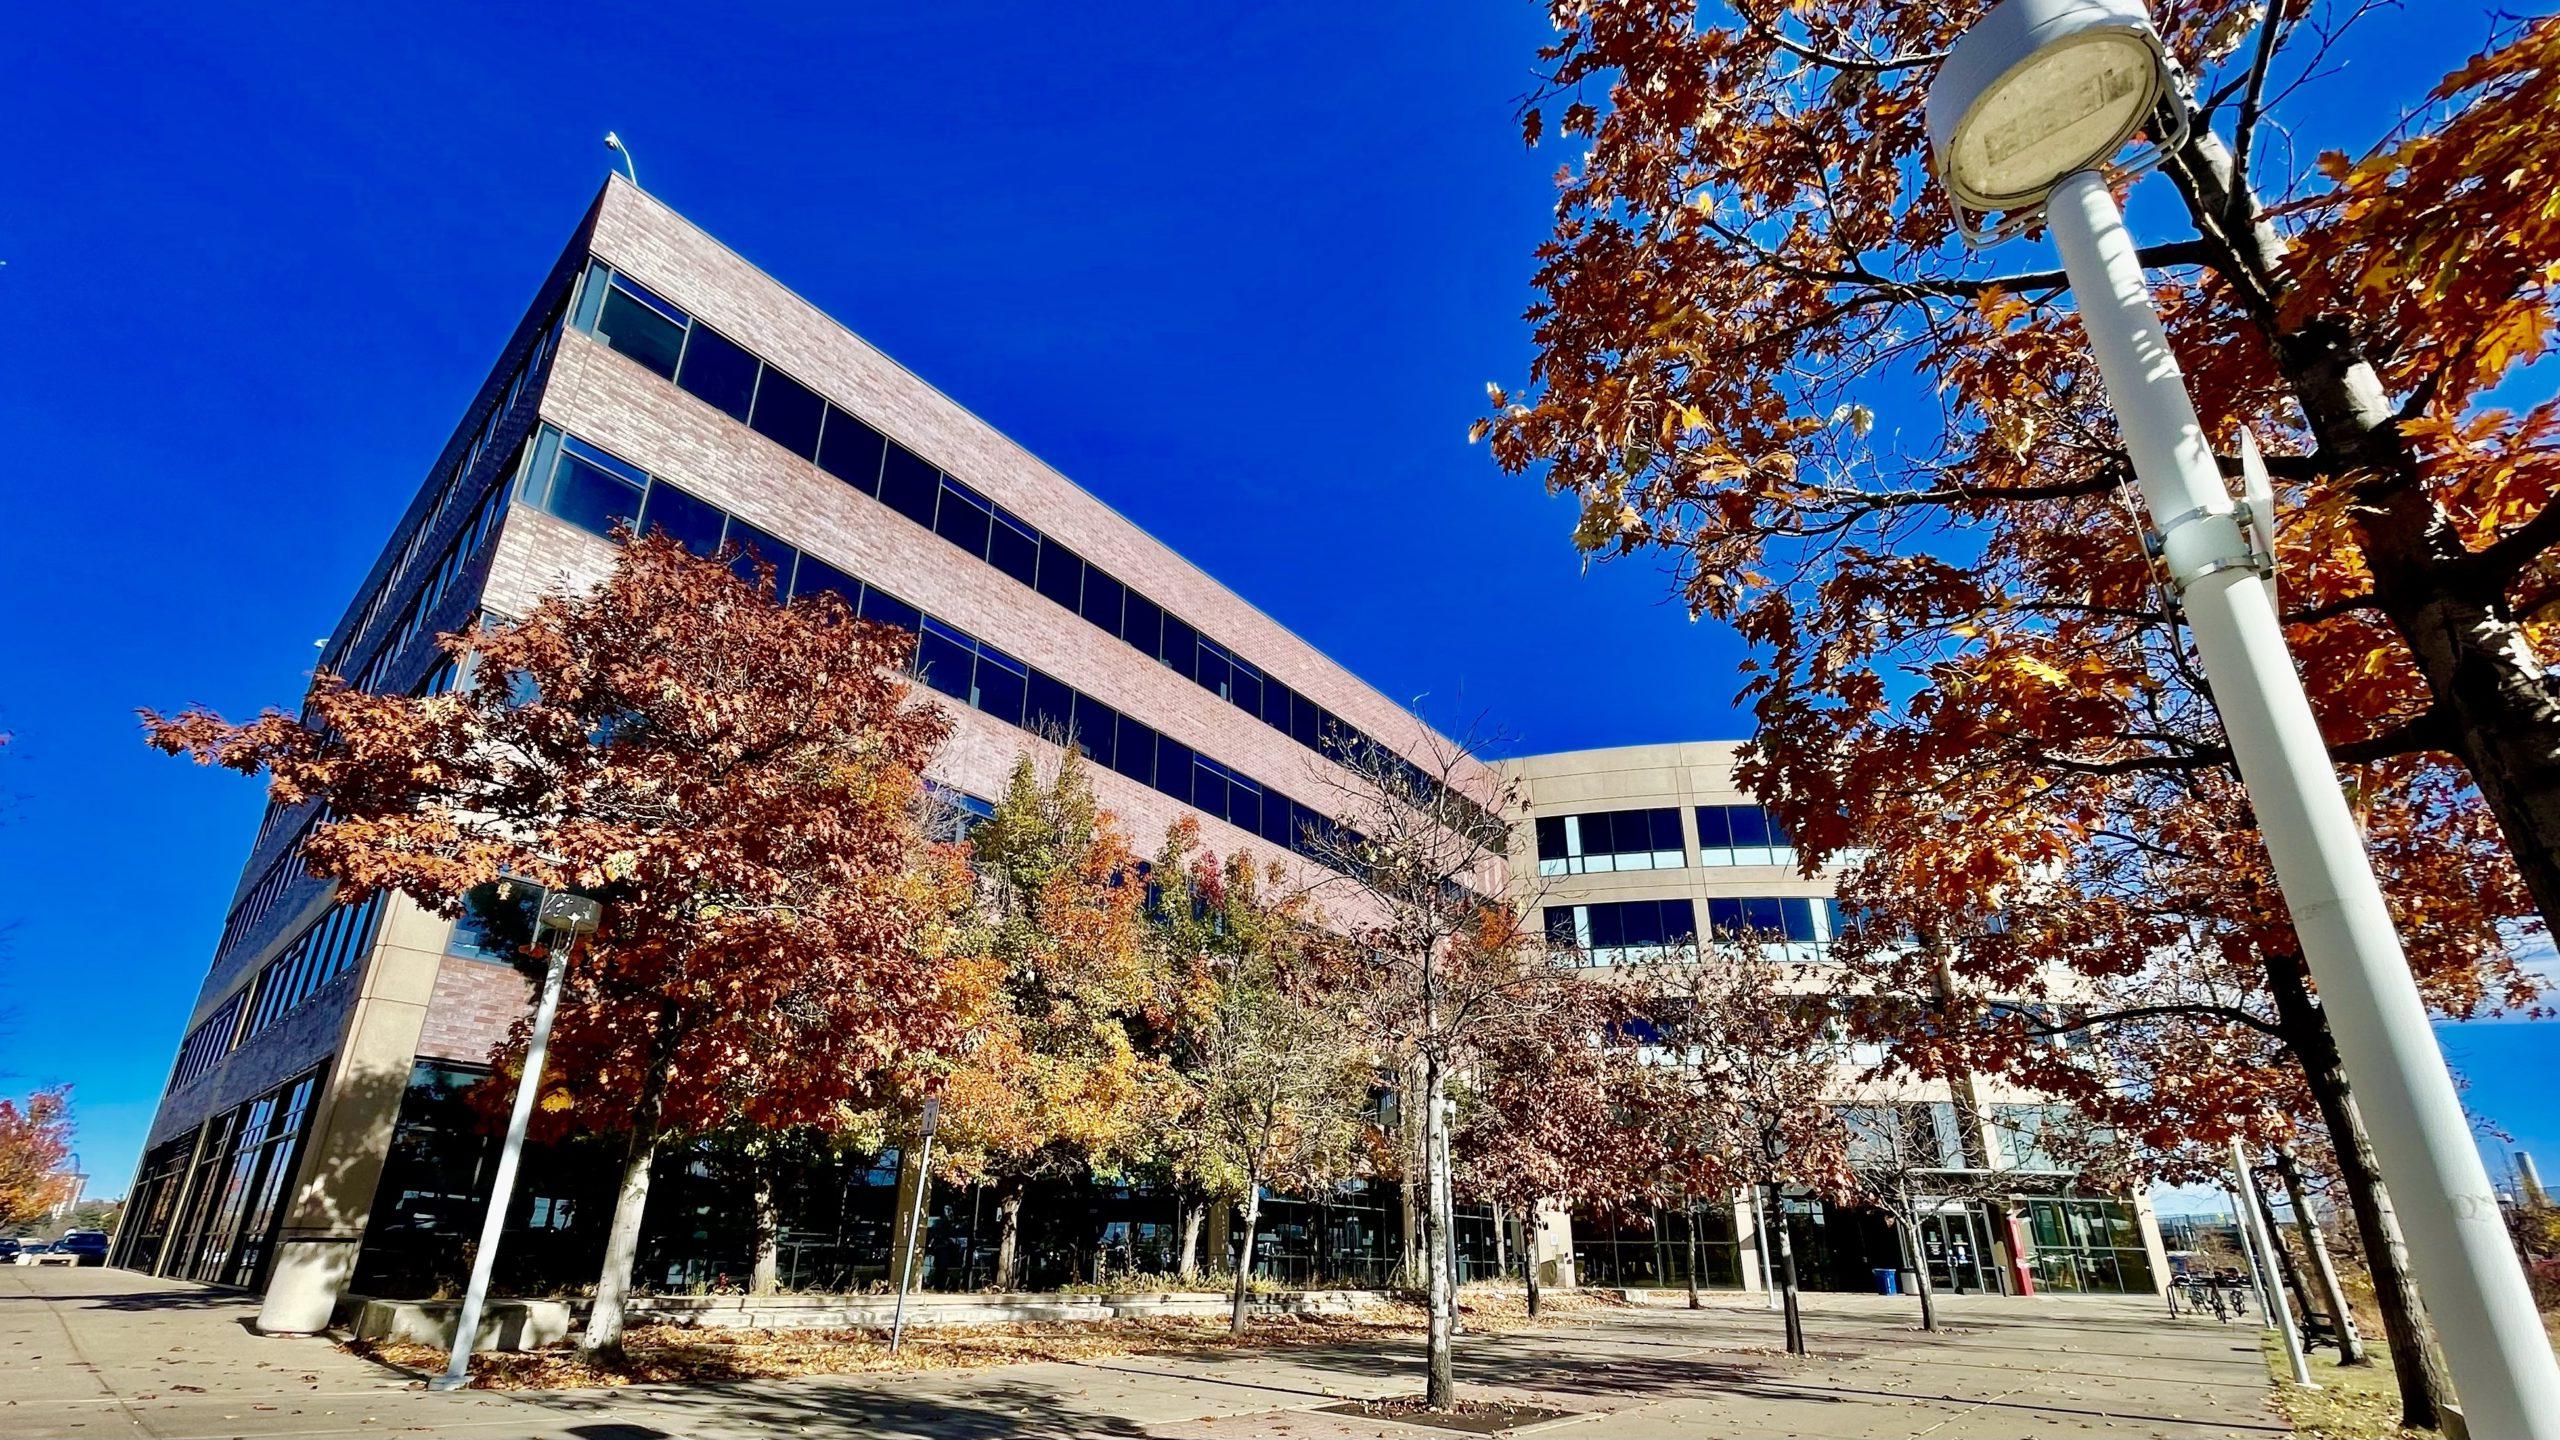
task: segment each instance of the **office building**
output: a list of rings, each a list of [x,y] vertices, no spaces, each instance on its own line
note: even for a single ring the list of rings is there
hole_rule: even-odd
[[[1302,837],[1327,823],[1335,754],[1363,741],[1423,760],[1433,740],[1406,711],[631,183],[609,182],[558,259],[323,650],[322,666],[367,690],[428,694],[457,680],[432,638],[605,573],[617,523],[664,530],[706,553],[734,540],[774,564],[785,593],[833,589],[865,615],[916,634],[920,670],[954,720],[933,780],[964,810],[983,810],[1020,753],[1071,730],[1094,760],[1098,796],[1143,842],[1187,812],[1217,851],[1260,847],[1312,879],[1320,862]],[[325,816],[303,807],[270,809],[254,842],[147,1142],[113,1258],[123,1266],[264,1292],[267,1329],[316,1330],[349,1291],[414,1296],[449,1282],[478,1223],[493,1144],[463,1096],[529,998],[526,978],[471,920],[445,920],[396,895],[344,906],[299,868],[297,846]],[[1736,902],[1818,953],[1830,919],[1820,885],[1786,876],[1758,811],[1734,796],[1715,747],[1683,747],[1645,765],[1610,769],[1584,756],[1521,762],[1536,800],[1541,875],[1549,832],[1572,898],[1547,914],[1592,950],[1659,943]],[[899,1177],[895,1153],[805,1165],[786,1196],[786,1284],[854,1290],[884,1277]],[[1271,1203],[1256,1263],[1282,1279],[1385,1282],[1403,1253],[1404,1198],[1383,1181]],[[1163,1196],[1067,1185],[1026,1207],[1025,1275],[1035,1286],[1082,1278],[1094,1267],[1164,1268],[1175,1220]],[[590,1280],[610,1199],[598,1165],[574,1143],[530,1154],[503,1250],[503,1288]],[[643,1254],[643,1288],[712,1286],[746,1273],[739,1186],[708,1157],[675,1153],[660,1167]],[[985,1283],[993,1214],[982,1194],[936,1187],[928,1279],[958,1289]],[[1515,1242],[1484,1211],[1469,1212],[1459,1240],[1472,1269],[1499,1266]],[[1623,1279],[1633,1241],[1617,1233],[1571,1245],[1586,1274]],[[1732,1236],[1714,1278],[1748,1282]]]

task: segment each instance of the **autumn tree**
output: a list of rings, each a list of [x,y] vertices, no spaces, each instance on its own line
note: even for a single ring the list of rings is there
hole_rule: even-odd
[[[1025,1189],[1037,1179],[1116,1173],[1135,1162],[1171,1097],[1163,1061],[1143,1042],[1163,993],[1144,931],[1145,877],[1115,818],[1097,806],[1083,755],[1070,746],[1046,778],[1028,753],[1018,761],[993,815],[971,834],[997,995],[940,1085],[943,1095],[940,1164],[944,1178],[995,1187],[999,1228],[994,1284],[1006,1290],[1015,1284]]]
[[[1919,717],[1947,683],[1900,702],[1887,679],[1914,662],[2024,689],[2048,674],[2095,708],[2051,727],[2050,738],[2139,736],[2158,661],[2115,630],[2159,613],[2130,503],[2128,463],[2057,271],[2004,267],[1955,243],[1947,203],[1927,176],[1921,102],[1947,44],[1985,7],[1733,0],[1729,13],[1609,0],[1558,4],[1528,133],[1539,138],[1548,95],[1582,156],[1562,174],[1556,234],[1539,252],[1532,384],[1485,422],[1500,462],[1581,499],[1584,549],[1670,555],[1693,610],[1732,619],[1773,654],[1760,695],[1763,735],[1829,706],[1844,726],[1896,705]],[[2510,25],[2403,121],[2397,111],[2296,174],[2263,153],[2302,140],[2284,107],[2340,74],[2324,61],[2369,7],[2184,0],[2157,9],[2162,34],[2189,77],[2187,138],[2160,167],[2189,223],[2142,251],[2182,366],[2220,444],[2246,425],[2267,443],[2278,484],[2286,617],[2323,725],[2340,760],[2451,756],[2502,833],[2542,916],[2560,915],[2560,700],[2549,636],[2560,408],[2498,409],[2498,385],[2552,343],[2549,270],[2560,258],[2560,221],[2537,203],[2560,173],[2546,127],[2560,103],[2560,19]],[[2084,762],[2218,763],[2226,747],[2177,733]],[[1763,760],[1781,790],[1819,789],[1818,764],[1772,748]]]
[[[1649,1020],[1671,1071],[1672,1097],[1658,1108],[1664,1194],[1682,1201],[1749,1188],[1765,1194],[1777,1252],[1787,1350],[1806,1354],[1795,1257],[1783,1205],[1790,1191],[1838,1201],[1855,1193],[1846,1131],[1831,1101],[1846,1076],[1834,1053],[1834,1012],[1828,994],[1804,988],[1763,955],[1755,936],[1717,937],[1645,965],[1631,981],[1648,999]]]
[[[1264,1189],[1317,1190],[1349,1178],[1369,1149],[1379,1065],[1356,1020],[1354,999],[1341,984],[1335,938],[1322,928],[1306,897],[1277,862],[1260,865],[1241,851],[1222,860],[1200,845],[1197,823],[1187,816],[1172,829],[1154,867],[1153,932],[1186,972],[1184,984],[1198,1005],[1173,1066],[1182,1106],[1165,1143],[1180,1155],[1179,1172],[1215,1202],[1236,1207],[1242,1222],[1232,1283],[1231,1330],[1243,1333]]]
[[[1442,1410],[1455,1402],[1451,1341],[1456,1319],[1450,1240],[1454,1233],[1450,1087],[1472,1065],[1476,1045],[1490,1037],[1557,1022],[1553,964],[1542,943],[1522,929],[1514,903],[1498,898],[1514,834],[1505,814],[1512,797],[1469,742],[1445,740],[1422,726],[1422,755],[1410,759],[1370,742],[1338,748],[1319,782],[1332,794],[1332,822],[1315,827],[1306,844],[1333,873],[1318,888],[1336,907],[1354,966],[1350,974],[1383,1053],[1403,1078],[1398,1095],[1420,1133],[1413,1182],[1423,1191],[1417,1245],[1427,1306],[1425,1402]]]
[[[549,1121],[624,1134],[618,1194],[584,1347],[602,1357],[617,1352],[654,1159],[667,1140],[739,1128],[822,1126],[913,1083],[926,1062],[953,1049],[975,1021],[984,971],[953,950],[971,895],[963,857],[919,833],[921,773],[945,734],[945,721],[910,691],[905,637],[853,617],[832,594],[775,604],[769,569],[752,582],[657,535],[625,542],[612,572],[592,592],[549,596],[517,622],[484,622],[439,642],[471,678],[447,695],[368,694],[322,674],[301,717],[275,712],[236,726],[203,711],[143,716],[154,746],[267,778],[277,804],[325,803],[329,817],[304,844],[304,864],[346,899],[389,890],[450,916],[478,886],[572,887],[602,901],[604,923],[569,968],[544,1082]],[[502,1073],[520,1062],[524,1022],[499,1054]]]
[[[1458,1192],[1492,1206],[1498,1220],[1517,1216],[1523,1241],[1526,1303],[1533,1318],[1542,1303],[1533,1242],[1542,1203],[1599,1211],[1630,1211],[1650,1205],[1659,1173],[1655,1141],[1669,1092],[1644,1060],[1638,998],[1625,988],[1559,969],[1540,976],[1546,995],[1513,1011],[1534,1021],[1488,1028],[1471,1043],[1452,1144]]]
[[[0,1229],[12,1230],[37,1223],[68,1197],[68,1175],[64,1167],[70,1153],[71,1125],[68,1087],[60,1086],[33,1091],[23,1103],[0,1097]]]

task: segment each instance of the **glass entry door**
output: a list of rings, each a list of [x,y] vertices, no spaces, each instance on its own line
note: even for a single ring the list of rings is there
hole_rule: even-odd
[[[1921,1248],[1932,1288],[1957,1293],[1997,1293],[1999,1288],[1987,1217],[1977,1202],[1962,1202],[1920,1217]]]

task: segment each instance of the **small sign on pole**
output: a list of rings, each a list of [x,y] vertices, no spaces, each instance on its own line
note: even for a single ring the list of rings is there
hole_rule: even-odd
[[[939,1095],[928,1095],[923,1103],[919,1123],[921,1142],[916,1170],[915,1187],[898,1274],[898,1289],[893,1311],[893,1324],[888,1353],[894,1358],[902,1345],[904,1313],[908,1294],[912,1286],[918,1236],[924,1224],[925,1203],[931,1183],[930,1166],[939,1113]]]

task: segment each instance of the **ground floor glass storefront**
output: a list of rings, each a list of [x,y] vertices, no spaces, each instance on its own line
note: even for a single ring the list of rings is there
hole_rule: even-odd
[[[314,1071],[211,1118],[202,1127],[157,1146],[147,1154],[112,1258],[119,1266],[213,1284],[254,1288],[263,1284],[320,1078]]]
[[[1625,1215],[1589,1210],[1575,1210],[1572,1219],[1574,1273],[1581,1284],[1631,1288],[1686,1287],[1694,1252],[1700,1287],[1737,1289],[1741,1284],[1742,1249],[1731,1205],[1713,1205],[1693,1209],[1656,1209]]]
[[[2123,1200],[2070,1197],[2036,1198],[2022,1200],[2029,1241],[2033,1248],[2031,1268],[2040,1293],[2146,1294],[2158,1288],[2150,1257],[2134,1207]]]

